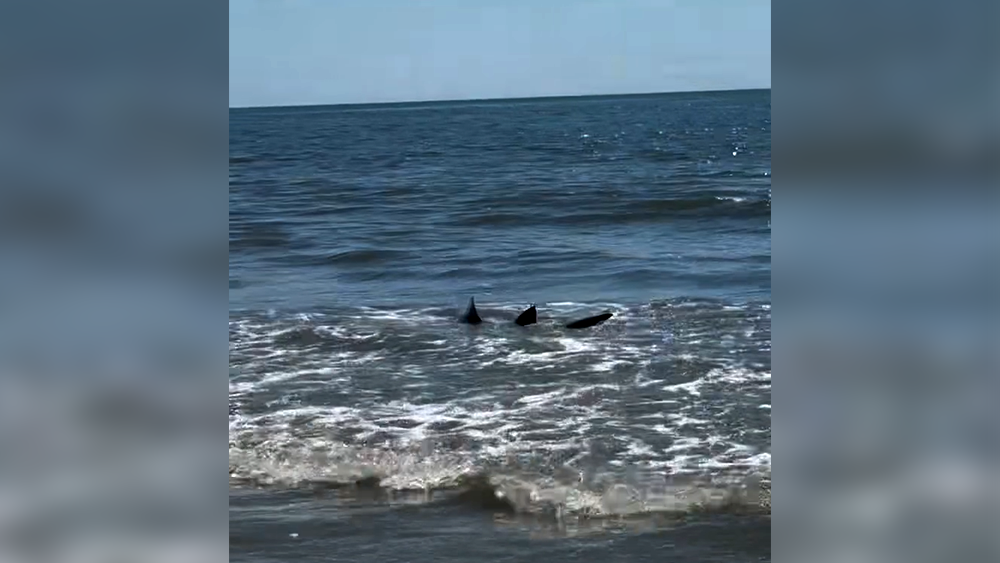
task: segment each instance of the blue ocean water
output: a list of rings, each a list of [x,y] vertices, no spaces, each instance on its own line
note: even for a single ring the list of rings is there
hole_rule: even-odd
[[[487,560],[569,556],[593,560],[642,559],[668,543],[679,561],[770,559],[770,522],[758,490],[770,473],[770,90],[705,93],[383,105],[239,109],[230,111],[230,499],[231,559],[249,561],[341,558],[354,561]],[[611,321],[585,330],[567,330],[566,321],[605,311],[615,313]],[[472,295],[486,323],[474,327],[456,322]],[[519,328],[512,320],[530,303],[538,306],[539,324]]]

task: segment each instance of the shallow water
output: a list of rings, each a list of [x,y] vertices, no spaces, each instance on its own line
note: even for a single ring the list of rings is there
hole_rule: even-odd
[[[770,553],[769,493],[770,446],[770,91],[412,105],[231,110],[230,128],[230,547],[232,560],[535,560],[542,557],[662,561],[664,548],[680,561],[769,560]],[[615,315],[602,325],[582,330],[565,329],[565,322],[606,311]],[[455,322],[473,294],[485,323],[474,327]],[[538,306],[539,324],[519,328],[512,320],[532,302]]]

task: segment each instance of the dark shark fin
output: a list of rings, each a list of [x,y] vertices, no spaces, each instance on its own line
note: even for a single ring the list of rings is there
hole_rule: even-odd
[[[469,305],[465,313],[461,318],[462,322],[474,325],[482,323],[482,319],[479,315],[475,307],[474,298],[470,298]]]
[[[614,315],[611,313],[604,313],[589,317],[572,322],[566,325],[567,328],[574,329],[579,329],[586,328],[597,325],[611,318]]]
[[[534,304],[520,314],[514,322],[520,326],[525,326],[537,323],[537,312]]]

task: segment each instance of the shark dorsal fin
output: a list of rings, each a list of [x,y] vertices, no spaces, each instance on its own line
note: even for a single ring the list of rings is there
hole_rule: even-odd
[[[520,314],[514,322],[520,326],[525,326],[537,323],[537,311],[535,305],[531,305],[531,306]]]
[[[473,324],[473,325],[482,323],[482,319],[479,315],[476,309],[473,296],[473,298],[470,298],[469,305],[465,313],[462,317],[462,321],[468,324]]]

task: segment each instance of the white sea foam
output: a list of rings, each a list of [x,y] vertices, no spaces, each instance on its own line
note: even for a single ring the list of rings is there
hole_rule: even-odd
[[[545,327],[531,333],[515,332],[499,325],[470,333],[449,327],[451,336],[431,335],[413,319],[424,318],[445,326],[431,311],[370,311],[361,314],[357,325],[342,326],[321,315],[306,315],[282,324],[274,320],[230,322],[230,398],[242,399],[259,392],[269,394],[253,411],[230,416],[230,464],[232,477],[265,484],[332,480],[344,481],[377,474],[391,488],[432,488],[455,483],[462,474],[496,466],[509,467],[511,458],[575,472],[596,463],[606,471],[627,471],[638,464],[655,471],[677,473],[769,466],[770,455],[737,439],[751,433],[735,434],[715,417],[728,405],[718,397],[745,397],[747,391],[763,394],[760,408],[769,411],[770,367],[753,369],[736,364],[723,351],[706,354],[697,343],[735,349],[757,334],[741,324],[721,336],[696,324],[671,327],[671,345],[663,346],[659,335],[633,328],[609,338],[595,332],[563,333],[556,327]],[[536,505],[559,497],[566,509],[627,511],[636,507],[620,487],[610,501],[593,492],[573,487],[559,491],[545,484],[549,478],[541,474],[530,479]],[[402,343],[390,354],[375,341],[391,337]],[[619,315],[622,319],[646,314],[649,306]],[[549,305],[593,309],[594,305],[560,303]],[[296,343],[297,330],[309,338],[307,346]],[[705,370],[707,361],[722,365]],[[695,379],[675,384],[678,377]],[[414,350],[405,351],[411,338]]]
[[[663,387],[664,391],[674,392],[683,391],[695,395],[701,395],[699,388],[704,384],[704,380],[699,379],[694,381],[678,384],[668,385]]]
[[[515,403],[522,403],[535,406],[546,404],[560,397],[566,389],[564,388],[559,388],[559,389],[552,391],[535,395],[524,396],[518,399]]]

